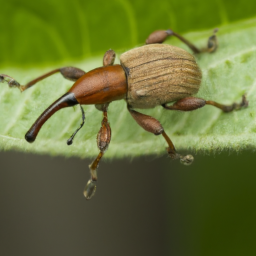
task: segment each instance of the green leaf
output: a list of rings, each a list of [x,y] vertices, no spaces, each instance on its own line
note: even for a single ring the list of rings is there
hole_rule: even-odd
[[[249,108],[226,114],[210,105],[195,111],[185,113],[165,110],[160,106],[150,110],[142,110],[141,112],[151,115],[159,119],[166,131],[170,136],[178,150],[183,149],[190,151],[218,151],[224,149],[239,150],[250,147],[255,148],[256,143],[255,104],[255,96],[256,84],[255,80],[256,66],[256,48],[255,44],[256,32],[255,26],[256,20],[248,20],[243,22],[222,26],[218,34],[219,46],[217,52],[210,54],[201,54],[197,58],[203,72],[203,81],[198,96],[208,100],[213,100],[221,103],[228,104],[241,100],[241,96],[246,93],[250,103]],[[84,106],[86,117],[86,122],[84,127],[77,135],[72,146],[66,146],[66,141],[69,137],[80,124],[81,120],[81,113],[78,107],[64,109],[56,113],[43,127],[34,143],[29,145],[24,139],[24,135],[43,110],[69,89],[72,83],[63,79],[61,75],[57,74],[44,80],[21,94],[18,90],[11,90],[5,85],[1,85],[0,100],[1,117],[0,124],[0,146],[2,150],[16,149],[26,151],[56,155],[88,157],[95,156],[98,152],[96,144],[96,136],[101,124],[102,114],[92,106]],[[112,102],[109,108],[109,119],[112,129],[112,140],[106,157],[118,157],[151,154],[161,154],[165,151],[166,143],[161,136],[154,136],[146,132],[138,126],[127,111],[125,102],[123,101]],[[22,84],[53,68],[49,67],[45,69],[35,69],[27,71],[19,69],[5,69],[1,72],[15,77]],[[184,35],[198,46],[205,46],[207,37],[213,32],[209,31],[196,32]],[[102,56],[89,59],[81,63],[76,63],[77,66],[87,71],[101,65],[102,61]],[[167,42],[186,48],[183,44],[172,38]]]
[[[1,57],[0,66],[33,67],[43,66],[48,67],[49,63],[57,64],[72,60],[82,60],[86,57],[102,54],[110,48],[128,50],[136,45],[143,44],[148,35],[154,30],[171,28],[180,33],[207,29],[243,19],[247,19],[255,16],[256,1],[247,0],[245,5],[244,0],[219,0],[215,1],[189,0],[163,0],[159,1],[137,0],[114,0],[110,1],[100,0],[89,1],[77,0],[71,2],[67,0],[46,0],[42,1],[24,0],[1,1],[0,28],[1,34],[0,41]]]

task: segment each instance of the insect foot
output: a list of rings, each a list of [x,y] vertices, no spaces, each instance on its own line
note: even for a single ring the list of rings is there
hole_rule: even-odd
[[[20,84],[14,79],[13,78],[9,76],[4,74],[0,74],[0,82],[5,83],[3,82],[7,82],[10,88],[18,87],[22,92],[22,90]]]
[[[97,172],[97,171],[99,164],[99,162],[103,155],[103,152],[100,152],[99,154],[93,162],[89,166],[91,177],[92,178],[88,181],[86,186],[84,190],[84,195],[87,200],[91,199],[94,195],[96,191]]]
[[[170,159],[180,159],[180,163],[182,163],[182,164],[187,166],[192,164],[194,160],[194,157],[192,155],[188,155],[184,156],[177,153],[175,149],[171,147],[166,148],[167,151],[169,156],[172,158]]]
[[[242,97],[242,101],[239,103],[235,103],[237,102],[230,104],[232,105],[226,105],[220,104],[216,102],[212,101],[206,101],[206,104],[214,106],[220,109],[224,112],[229,113],[227,112],[231,112],[235,110],[240,110],[240,109],[248,107],[249,103],[249,102],[244,94]]]
[[[181,156],[180,154],[180,163],[182,163],[182,164],[187,166],[193,163],[194,159],[195,158],[191,155]]]
[[[226,112],[230,112],[234,110],[241,110],[239,109],[248,107],[249,103],[249,102],[244,94],[242,97],[242,101],[239,103],[234,103],[226,108],[224,111]]]
[[[216,50],[218,47],[218,42],[216,34],[218,32],[218,28],[215,28],[213,32],[213,35],[210,37],[209,37],[207,45],[207,49],[204,51],[208,52],[212,53],[212,52],[216,51]]]
[[[249,103],[249,102],[246,97],[246,95],[244,95],[243,94],[242,99],[241,103],[236,104],[238,103],[233,103],[233,106],[234,110],[239,110],[239,109],[248,107]]]
[[[90,179],[87,184],[84,190],[84,195],[87,200],[91,199],[95,193],[96,191],[96,181],[94,181],[91,179]]]

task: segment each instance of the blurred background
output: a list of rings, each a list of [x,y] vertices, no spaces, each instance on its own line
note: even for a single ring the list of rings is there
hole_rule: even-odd
[[[225,152],[215,155],[195,155],[196,159],[192,166],[186,167],[165,157],[145,156],[135,159],[105,160],[100,164],[98,188],[95,198],[88,202],[83,198],[82,191],[88,179],[88,169],[91,159],[55,157],[14,152],[0,152],[0,255],[131,255],[178,255],[182,256],[201,255],[255,255],[256,216],[255,197],[255,155],[252,151],[239,153]],[[214,28],[221,25],[255,17],[256,2],[250,1],[208,1],[196,0],[192,2],[188,0],[138,1],[125,0],[107,1],[88,1],[46,0],[38,2],[28,0],[20,1],[5,1],[1,0],[0,30],[1,68],[15,67],[27,69],[36,67],[59,66],[82,60],[89,57],[103,55],[106,50],[111,48],[121,52],[137,45],[141,45],[153,30],[171,28],[182,33]]]

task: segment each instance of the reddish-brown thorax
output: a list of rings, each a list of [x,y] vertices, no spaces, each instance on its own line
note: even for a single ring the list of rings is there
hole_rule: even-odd
[[[84,75],[76,81],[69,91],[70,93],[74,93],[74,95],[79,104],[87,105],[88,104],[100,104],[107,103],[113,101],[122,99],[126,97],[127,89],[127,85],[125,73],[121,65],[110,65],[112,66],[107,66],[94,69]]]

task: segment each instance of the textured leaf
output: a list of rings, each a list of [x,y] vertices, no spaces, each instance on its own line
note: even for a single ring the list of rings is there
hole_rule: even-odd
[[[255,19],[221,27],[218,35],[219,41],[219,48],[217,52],[212,54],[201,54],[197,58],[203,72],[203,82],[198,96],[209,100],[213,100],[227,104],[241,100],[241,96],[246,93],[251,105],[246,109],[226,114],[210,105],[195,111],[185,113],[165,110],[160,106],[150,110],[143,110],[142,112],[153,116],[160,120],[166,131],[170,136],[178,149],[217,151],[224,149],[240,150],[249,147],[255,148],[256,141],[255,110],[255,96],[256,84],[255,80],[256,62],[256,39]],[[0,126],[0,149],[14,149],[33,152],[48,153],[54,155],[59,154],[69,156],[74,155],[83,157],[96,155],[98,151],[95,138],[100,126],[102,115],[94,106],[84,106],[86,117],[85,127],[79,132],[72,146],[66,146],[66,141],[81,122],[81,116],[79,107],[64,109],[56,113],[44,126],[33,144],[27,143],[24,139],[24,135],[28,129],[45,108],[69,89],[72,83],[64,79],[58,74],[39,83],[32,88],[22,93],[17,90],[11,90],[5,85],[1,85],[0,100],[1,117]],[[111,157],[134,156],[144,154],[159,154],[165,151],[166,144],[162,136],[154,136],[146,132],[136,124],[128,112],[124,101],[112,102],[109,108],[109,119],[112,129],[112,140],[106,156]],[[36,69],[27,71],[18,69],[7,69],[2,72],[14,76],[20,83],[24,83],[50,69]],[[200,46],[204,46],[211,31],[186,34],[185,36]],[[101,65],[102,57],[96,57],[75,65],[87,71]],[[174,39],[170,39],[166,42],[186,47]]]

